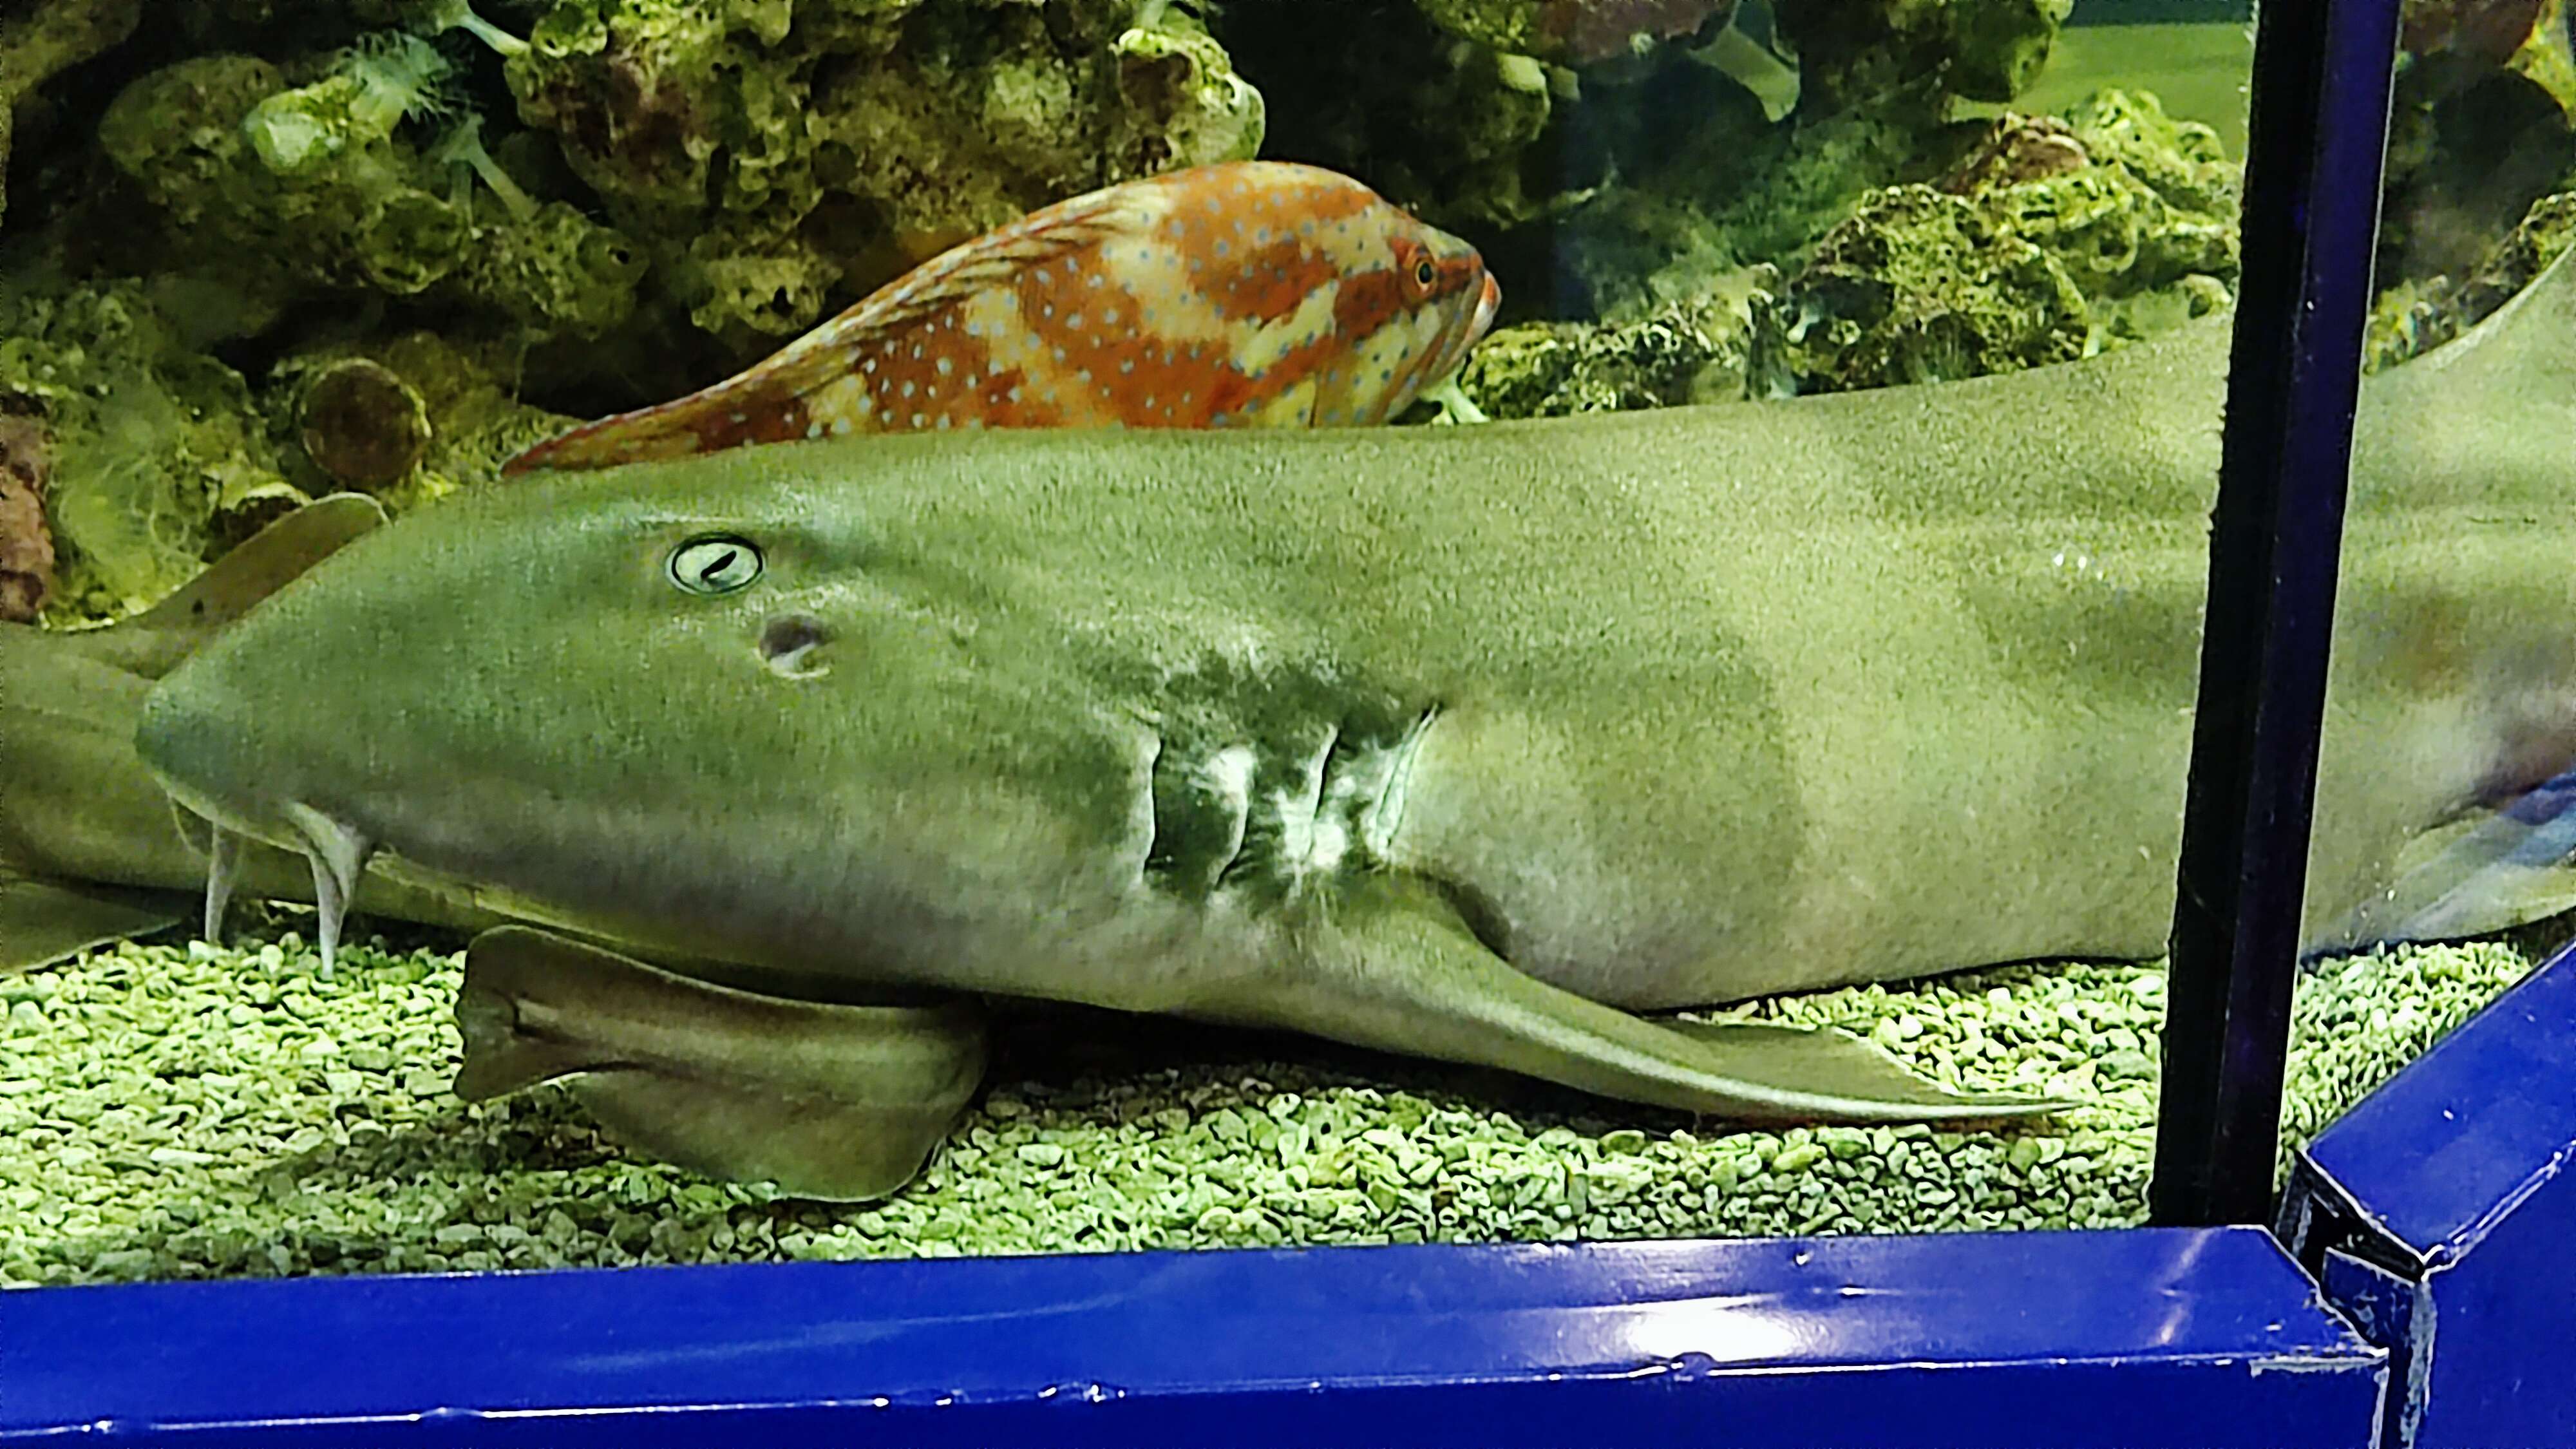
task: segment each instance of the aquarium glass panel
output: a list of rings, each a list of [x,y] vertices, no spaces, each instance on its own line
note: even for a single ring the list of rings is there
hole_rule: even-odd
[[[2564,6],[2421,4],[2406,7],[2352,472],[2305,925],[2310,950],[2299,998],[2286,1128],[2293,1143],[2314,1132],[2380,1075],[2383,1063],[2409,1059],[2574,934],[2569,856],[2576,851],[2576,737],[2566,709],[2576,662],[2565,620],[2575,599],[2561,534],[2576,383],[2565,340],[2576,311],[2576,273],[2556,264],[2576,223],[2575,72]]]
[[[2242,5],[2045,0],[213,0],[28,0],[0,33],[0,1203],[0,1283],[1301,1244],[2101,1227],[2142,1221],[2232,298],[2251,39]],[[2371,869],[2557,767],[2542,387],[2471,385],[2428,350],[2535,272],[2562,170],[2563,27],[2494,42],[2483,5],[2414,35],[2365,428],[2319,888],[2344,910]],[[2296,1076],[2293,1116],[2348,1099],[2502,971],[2488,958],[2334,978],[2335,1063]]]

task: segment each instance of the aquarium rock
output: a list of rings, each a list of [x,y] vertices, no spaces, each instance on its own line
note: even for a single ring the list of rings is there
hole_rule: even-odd
[[[1494,418],[1537,417],[1738,400],[1746,395],[1748,351],[1754,311],[1776,280],[1765,268],[1743,274],[1736,284],[1700,300],[1671,303],[1633,323],[1558,322],[1525,324],[1497,331],[1482,342],[1459,373],[1458,384],[1479,410]]]
[[[2072,0],[1791,0],[1777,7],[1777,28],[1799,63],[1803,111],[1820,116],[1929,83],[1944,93],[1972,100],[2007,103],[2029,86],[2048,59],[2058,28],[2072,10]]]
[[[463,320],[514,324],[532,339],[599,335],[625,320],[646,267],[642,251],[568,204],[475,206],[474,186],[508,181],[472,132],[432,125],[462,104],[445,54],[416,37],[391,32],[320,61],[316,79],[294,86],[279,66],[245,54],[200,56],[141,77],[120,93],[100,125],[100,145],[151,205],[165,263],[255,293],[285,297],[420,297],[448,304]]]
[[[146,607],[194,575],[208,556],[223,517],[241,510],[263,511],[288,488],[277,452],[256,424],[249,387],[238,372],[178,341],[175,325],[143,284],[121,282],[0,298],[0,391],[31,402],[53,440],[48,505],[61,570],[51,610],[63,618],[111,617]]]
[[[1314,8],[1302,0],[1234,0],[1216,11],[1211,22],[1266,98],[1273,153],[1342,169],[1436,226],[1496,229],[1515,227],[1550,215],[1599,172],[1599,161],[1561,154],[1576,148],[1553,145],[1551,122],[1573,106],[1580,87],[1574,73],[1562,66],[1462,38],[1432,23],[1410,0],[1362,0],[1335,6],[1333,25],[1316,25]]]
[[[44,506],[50,452],[44,426],[38,419],[6,410],[5,399],[0,399],[0,622],[33,622],[54,588],[55,552]]]
[[[471,340],[418,330],[360,342],[330,342],[291,354],[273,367],[260,392],[259,407],[298,487],[315,494],[353,486],[370,492],[397,514],[496,475],[503,460],[577,421],[518,402],[512,382],[517,350],[504,339]]]
[[[336,482],[361,489],[391,483],[406,476],[424,458],[432,435],[426,407],[418,393],[392,370],[363,357],[350,357],[325,365],[305,381],[298,402],[298,437],[306,457]]]
[[[2501,65],[2527,47],[2544,14],[2557,8],[2558,0],[2403,0],[2400,41],[2408,55],[2419,57],[2448,54],[2491,65]]]
[[[2391,367],[2453,338],[2509,301],[2576,239],[2576,192],[2559,192],[2535,202],[2521,223],[2465,275],[2401,281],[2378,294],[2370,321],[2367,360],[2372,369]]]
[[[858,294],[947,247],[1053,201],[1106,184],[1187,165],[1252,156],[1262,140],[1262,98],[1234,74],[1222,48],[1178,11],[1140,28],[1131,1],[833,0],[792,8],[773,0],[559,0],[543,12],[506,72],[522,120],[546,132],[623,230],[646,243],[693,320],[744,360],[819,321],[834,293]]]
[[[1642,56],[1664,42],[1696,38],[1725,26],[1734,9],[1734,0],[1414,0],[1424,14],[1443,29],[1503,53],[1577,66]]]
[[[40,87],[56,75],[125,42],[138,28],[145,9],[144,0],[35,0],[15,7],[16,14],[0,20],[0,218],[6,215],[6,181],[18,110],[34,102]]]
[[[1877,190],[1819,242],[1807,263],[1788,278],[1758,319],[1754,391],[1782,395],[1977,376],[2074,359],[2160,332],[2226,305],[2237,270],[2234,174],[2208,127],[2169,120],[2150,97],[2107,90],[2059,119],[2004,115],[1938,181]]]
[[[2383,289],[2464,272],[2543,195],[2566,188],[2576,170],[2576,69],[2564,0],[2420,0],[2406,8],[2410,52],[2397,75],[2393,94],[2376,280]]]

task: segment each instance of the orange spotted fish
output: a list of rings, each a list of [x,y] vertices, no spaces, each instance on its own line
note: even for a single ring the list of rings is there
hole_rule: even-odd
[[[1452,372],[1492,322],[1500,294],[1475,248],[1419,222],[1347,176],[1301,164],[1242,162],[1193,168],[1106,188],[1056,204],[932,259],[744,373],[675,401],[589,423],[516,456],[502,472],[603,467],[761,443],[874,431],[1003,427],[1187,427],[1381,423]]]

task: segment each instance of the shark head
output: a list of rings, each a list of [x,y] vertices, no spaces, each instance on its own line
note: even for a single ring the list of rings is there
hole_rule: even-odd
[[[912,438],[743,449],[722,457],[538,479],[452,500],[362,540],[274,597],[166,676],[148,698],[135,743],[179,803],[228,830],[306,853],[325,901],[373,860],[397,879],[471,887],[493,909],[652,950],[770,968],[899,980],[965,957],[1009,963],[1039,921],[1061,929],[1114,906],[1150,831],[1151,732],[1112,706],[1060,638],[1054,614],[1010,594],[1016,542],[983,514],[943,517],[937,502],[955,450]]]

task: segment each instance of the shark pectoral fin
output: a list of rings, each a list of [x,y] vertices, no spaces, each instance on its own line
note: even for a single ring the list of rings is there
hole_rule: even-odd
[[[21,974],[59,963],[89,948],[162,930],[189,918],[195,907],[185,893],[91,884],[74,885],[31,878],[0,868],[0,976]]]
[[[1538,981],[1511,966],[1474,936],[1453,906],[1426,885],[1396,877],[1374,877],[1350,886],[1308,931],[1311,966],[1289,985],[1270,984],[1286,1000],[1261,1005],[1264,1019],[1360,1045],[1510,1070],[1612,1098],[1752,1121],[1832,1120],[1858,1122],[1993,1119],[2047,1113],[2073,1104],[2021,1096],[1959,1094],[1917,1077],[1869,1043],[1837,1032],[1750,1024],[1659,1024]]]
[[[1796,1091],[1817,1098],[1873,1103],[1872,1120],[1960,1120],[2010,1118],[2064,1110],[2077,1103],[2000,1094],[1962,1094],[1921,1077],[1873,1042],[1834,1028],[1800,1028],[1760,1022],[1703,1022],[1670,1020],[1652,1024],[1687,1038],[1733,1072],[1759,1081],[1771,1089]]]
[[[962,1000],[928,1007],[874,1007],[794,1001],[694,980],[585,943],[524,926],[505,926],[479,934],[470,945],[456,1015],[467,1053],[455,1084],[458,1095],[477,1100],[569,1074],[572,1094],[614,1135],[656,1156],[712,1177],[772,1182],[793,1195],[840,1202],[884,1197],[912,1178],[953,1125],[983,1076],[985,1044],[982,1016]]]

